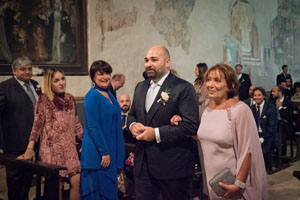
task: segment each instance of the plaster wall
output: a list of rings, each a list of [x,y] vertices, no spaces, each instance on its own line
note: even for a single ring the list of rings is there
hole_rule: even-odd
[[[154,13],[156,4],[155,0],[110,0],[113,4],[113,10],[115,13],[122,12],[131,12],[135,6],[136,16],[136,21],[131,25],[127,27],[105,32],[105,37],[103,45],[101,45],[103,35],[98,22],[98,17],[96,8],[99,8],[99,0],[87,0],[88,26],[88,67],[94,61],[100,59],[104,60],[110,63],[113,68],[113,73],[120,72],[126,76],[126,83],[117,93],[127,93],[132,97],[135,86],[139,81],[143,80],[142,73],[144,69],[143,59],[146,53],[147,49],[154,45],[164,45],[169,49],[171,56],[171,67],[177,70],[180,76],[192,83],[195,78],[194,73],[195,65],[199,62],[206,62],[209,66],[223,62],[223,52],[222,41],[225,35],[230,35],[230,6],[236,0],[200,0],[190,1],[193,5],[186,22],[188,35],[186,39],[189,40],[189,46],[186,51],[181,45],[169,47],[168,43],[162,36],[157,29],[151,22],[151,16]],[[258,42],[259,48],[272,46],[271,33],[271,21],[277,16],[277,1],[273,0],[248,0],[255,12],[255,20],[258,30]],[[276,76],[280,71],[280,67],[270,64],[272,67],[258,66],[245,66],[244,71],[250,74],[253,83],[264,87],[268,90],[274,85]],[[67,76],[67,91],[76,96],[84,96],[89,89],[91,84],[89,76]],[[37,80],[42,84],[42,77],[33,77]],[[0,81],[8,79],[8,76],[1,76]],[[172,10],[170,15],[176,16],[176,11]],[[274,59],[271,55],[271,62],[272,64]]]

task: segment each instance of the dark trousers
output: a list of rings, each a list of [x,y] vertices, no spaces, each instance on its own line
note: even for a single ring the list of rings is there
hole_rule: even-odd
[[[136,200],[192,200],[192,177],[176,179],[159,180],[154,178],[149,172],[147,165],[143,164],[140,177],[135,177],[135,186]]]
[[[33,175],[33,173],[29,172],[28,171],[18,167],[14,167],[8,166],[6,168],[6,181],[8,189],[8,199],[11,200],[28,200],[28,193],[30,189],[31,184]],[[18,156],[24,153],[25,152],[3,152],[5,153],[13,155]]]

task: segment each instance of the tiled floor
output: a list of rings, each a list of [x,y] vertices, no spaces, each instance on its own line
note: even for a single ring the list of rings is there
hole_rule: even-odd
[[[297,200],[298,194],[298,189],[300,181],[294,177],[293,176],[292,174],[294,170],[300,170],[300,161],[296,161],[298,162],[291,163],[291,166],[285,169],[271,175],[268,175],[269,191],[269,199],[272,200]],[[7,200],[7,191],[5,177],[5,168],[2,166],[0,166],[0,198]],[[30,191],[30,199],[32,199],[35,195],[35,187],[32,187]]]

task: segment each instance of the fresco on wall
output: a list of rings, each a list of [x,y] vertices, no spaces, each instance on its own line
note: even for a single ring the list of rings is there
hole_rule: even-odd
[[[100,48],[102,51],[104,47],[105,35],[106,32],[110,32],[125,28],[131,27],[132,26],[136,23],[137,19],[137,15],[138,11],[136,7],[133,6],[132,10],[128,11],[124,9],[118,9],[116,8],[113,0],[99,0],[96,5],[95,11],[96,15],[96,20],[101,30],[101,39]]]
[[[226,38],[224,39],[222,44],[223,46],[223,59],[224,63],[231,66],[235,66],[236,64],[241,63],[241,56],[242,54],[240,46],[240,42],[230,35],[224,37]]]
[[[280,72],[282,64],[286,64],[289,66],[289,70],[293,77],[294,81],[299,81],[300,77],[300,59],[299,55],[300,49],[300,0],[278,0],[278,16],[271,22],[272,30],[271,35],[272,33],[272,46],[274,50],[274,55],[275,63],[278,67]]]
[[[258,57],[258,38],[257,27],[255,23],[255,15],[254,10],[247,0],[236,0],[231,9],[230,16],[230,22],[231,32],[232,36],[236,38],[240,43],[240,45],[242,52],[244,56],[253,57]]]
[[[169,47],[176,47],[181,46],[185,52],[189,53],[190,41],[189,36],[191,27],[187,25],[187,21],[189,18],[194,6],[195,0],[155,0],[155,10],[151,17],[151,23],[159,33],[167,42]]]

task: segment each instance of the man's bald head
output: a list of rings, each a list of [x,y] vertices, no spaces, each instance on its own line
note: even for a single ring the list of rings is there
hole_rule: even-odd
[[[125,94],[121,94],[118,99],[121,109],[123,113],[127,113],[130,108],[131,104],[131,101],[129,95]]]

